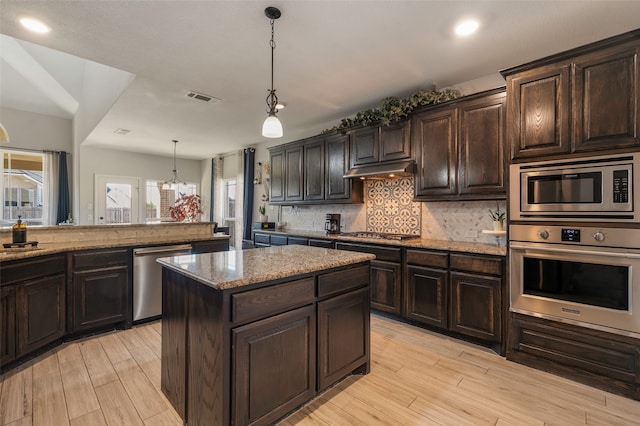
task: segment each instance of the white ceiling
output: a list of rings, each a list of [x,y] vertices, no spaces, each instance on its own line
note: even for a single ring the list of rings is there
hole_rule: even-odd
[[[81,91],[82,58],[134,74],[135,78],[82,144],[163,155],[173,155],[172,139],[179,139],[178,156],[184,158],[204,158],[268,140],[260,135],[270,80],[269,20],[263,15],[265,6],[277,6],[283,13],[275,25],[275,86],[279,98],[289,106],[279,114],[286,136],[270,143],[282,143],[313,135],[362,109],[376,106],[386,96],[403,96],[420,88],[441,88],[496,74],[496,71],[638,28],[640,20],[640,1],[367,1],[363,0],[343,1],[190,1],[112,1],[108,0],[58,1],[0,0],[0,33],[72,55],[54,62],[44,50],[26,43],[18,43],[28,54],[22,66],[8,66],[4,58],[7,49],[2,44],[2,106],[61,116],[71,116]],[[468,39],[457,39],[451,29],[457,20],[470,15],[481,20],[480,32]],[[41,19],[53,29],[48,35],[37,35],[26,31],[16,21],[26,14]],[[222,99],[216,104],[200,103],[184,96],[190,89]],[[119,127],[131,130],[126,136],[113,133]],[[28,71],[27,63],[41,69]],[[44,68],[51,77],[41,75]]]

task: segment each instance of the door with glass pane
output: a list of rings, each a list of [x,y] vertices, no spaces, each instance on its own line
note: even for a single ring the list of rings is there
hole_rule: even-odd
[[[107,224],[140,223],[139,214],[139,197],[140,179],[131,177],[96,175],[95,180],[95,209],[94,224]]]

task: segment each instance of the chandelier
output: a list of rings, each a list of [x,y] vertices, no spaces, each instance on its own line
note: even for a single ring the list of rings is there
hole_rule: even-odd
[[[278,99],[276,95],[273,82],[274,80],[274,52],[275,48],[274,33],[274,23],[276,19],[280,18],[281,14],[280,10],[274,7],[267,7],[264,12],[266,16],[270,19],[271,31],[271,38],[270,42],[271,52],[271,88],[266,99],[268,116],[263,123],[262,132],[262,136],[269,138],[279,138],[283,136],[283,130],[281,122],[277,117],[278,105]]]
[[[171,179],[164,182],[162,186],[162,190],[177,189],[179,185],[186,185],[186,182],[182,181],[178,178],[177,172],[176,161],[176,149],[178,140],[171,140],[174,144],[173,166],[172,175]]]

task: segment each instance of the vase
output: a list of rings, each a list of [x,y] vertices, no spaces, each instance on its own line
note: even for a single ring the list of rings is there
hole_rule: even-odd
[[[494,232],[495,231],[502,231],[504,230],[503,225],[503,221],[493,221]]]
[[[268,216],[266,215],[260,215],[259,218],[260,222],[265,223],[263,222],[268,222]]]

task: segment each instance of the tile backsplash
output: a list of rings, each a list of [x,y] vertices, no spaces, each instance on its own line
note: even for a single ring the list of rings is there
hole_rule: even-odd
[[[431,239],[496,244],[496,237],[482,233],[482,229],[494,229],[488,213],[489,209],[496,210],[496,201],[467,201],[413,202],[413,177],[364,181],[364,204],[302,206],[297,207],[285,206],[271,206],[268,212],[270,219],[284,221],[289,229],[324,230],[325,213],[341,213],[342,232],[364,231],[409,234]],[[506,202],[502,199],[498,204],[501,210],[505,210]],[[505,237],[500,237],[503,245]]]

